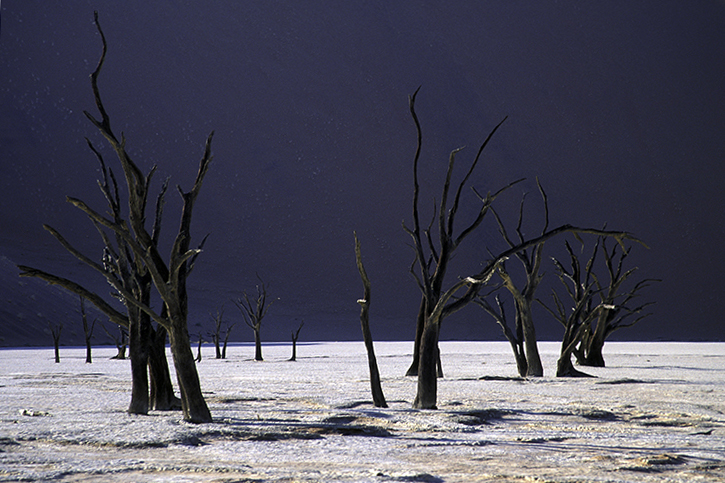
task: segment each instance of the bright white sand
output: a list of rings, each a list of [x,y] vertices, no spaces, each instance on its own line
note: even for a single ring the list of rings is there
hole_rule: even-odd
[[[439,381],[439,411],[412,411],[416,379],[402,377],[411,359],[412,342],[383,342],[375,345],[389,409],[372,407],[364,344],[348,342],[298,345],[298,362],[288,362],[290,345],[265,345],[265,362],[253,362],[253,346],[230,346],[227,360],[213,360],[213,347],[204,347],[199,372],[215,423],[194,426],[180,421],[180,412],[132,416],[125,413],[130,397],[130,362],[109,360],[116,348],[95,348],[93,364],[85,364],[84,349],[61,349],[61,364],[54,364],[52,349],[0,349],[0,481],[196,482],[200,481],[345,482],[602,481],[632,482],[645,481],[725,481],[725,343],[608,343],[604,349],[608,368],[584,368],[597,379],[558,379],[553,377],[559,344],[540,343],[547,377],[534,380],[480,380],[481,376],[517,376],[512,354],[506,342],[443,342],[442,349],[445,378]]]

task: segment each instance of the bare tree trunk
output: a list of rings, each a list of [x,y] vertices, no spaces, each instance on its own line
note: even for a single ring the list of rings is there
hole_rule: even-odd
[[[132,394],[128,412],[132,414],[148,414],[149,404],[149,386],[147,369],[149,358],[149,340],[151,327],[149,319],[145,314],[141,314],[139,310],[135,308],[129,308],[129,353],[131,361],[132,383]]]
[[[214,344],[215,348],[215,355],[216,359],[222,359],[221,342],[221,329],[223,318],[224,306],[218,309],[217,314],[211,317],[215,323],[215,328],[212,334],[212,340]]]
[[[296,339],[294,338],[294,334],[293,332],[292,343],[292,351],[291,356],[288,360],[288,361],[295,362],[296,360]]]
[[[223,343],[221,354],[221,359],[226,359],[226,354],[230,332],[230,328],[229,327],[225,335],[225,337]]]
[[[94,326],[95,328],[96,319],[89,326],[85,307],[85,300],[83,296],[80,296],[80,308],[82,319],[82,324],[84,332],[84,337],[86,349],[86,363],[91,364],[92,362],[92,349],[91,342]]]
[[[608,317],[608,311],[602,311],[594,331],[589,333],[588,337],[585,338],[582,345],[584,349],[583,357],[580,361],[581,366],[582,365],[593,367],[605,367],[605,362],[603,356],[603,348],[606,338],[605,327],[606,329],[606,321]]]
[[[201,334],[199,334],[198,349],[197,353],[196,362],[201,362],[202,360],[202,352],[201,352],[203,341]]]
[[[524,338],[524,345],[526,353],[527,368],[526,377],[542,377],[544,373],[538,348],[536,335],[532,317],[531,314],[531,307],[529,307],[523,318],[522,323]]]
[[[166,347],[167,331],[161,326],[157,326],[151,337],[148,364],[150,380],[150,407],[155,410],[172,410],[181,409],[181,400],[175,396],[168,366],[168,360],[166,356]]]
[[[90,364],[92,363],[92,347],[91,343],[90,338],[85,339],[86,349],[86,358],[85,363]]]
[[[61,331],[63,326],[60,323],[56,326],[51,326],[49,324],[54,344],[54,349],[55,363],[60,363],[59,343]]]
[[[363,298],[358,300],[361,307],[360,319],[364,342],[366,348],[369,367],[371,388],[373,400],[375,406],[384,408],[388,407],[382,390],[379,372],[374,351],[374,346],[369,323],[369,310],[371,294],[371,285],[363,265],[360,244],[356,234],[355,235],[355,251],[357,267],[361,277],[364,289],[364,293]]]
[[[416,321],[416,329],[413,352],[413,358],[410,366],[406,372],[405,376],[417,376],[418,374],[420,355],[420,349],[425,323],[426,310],[425,308],[426,304],[425,297],[422,297]]]
[[[557,377],[594,377],[576,369],[572,362],[572,354],[573,350],[576,345],[578,337],[575,334],[573,342],[567,343],[567,339],[571,340],[571,337],[565,337],[557,364]]]
[[[199,379],[191,347],[188,332],[185,327],[179,327],[178,321],[175,330],[169,331],[171,350],[181,393],[182,412],[185,420],[194,423],[204,423],[212,421],[212,417],[202,393]]]
[[[421,340],[420,355],[417,388],[417,393],[413,405],[414,408],[421,409],[437,409],[437,361],[439,357],[438,343],[439,331],[439,322],[429,320],[425,325]]]
[[[258,328],[254,330],[255,348],[255,360],[258,361],[263,361],[262,353],[261,338],[260,329]]]

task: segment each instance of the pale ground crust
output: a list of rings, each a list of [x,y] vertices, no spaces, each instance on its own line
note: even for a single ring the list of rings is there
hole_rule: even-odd
[[[583,379],[519,379],[508,344],[495,342],[442,342],[445,378],[439,381],[439,411],[411,410],[416,380],[402,376],[410,362],[412,342],[385,342],[375,344],[388,408],[373,408],[363,343],[299,344],[297,362],[288,362],[291,348],[286,344],[265,346],[265,362],[253,362],[253,346],[231,346],[226,360],[213,360],[213,347],[204,347],[204,358],[198,365],[204,392],[215,420],[213,424],[193,425],[179,420],[180,413],[153,412],[148,416],[132,416],[124,412],[130,397],[130,362],[109,360],[115,349],[95,348],[93,364],[86,364],[83,349],[61,349],[61,364],[53,364],[52,349],[0,350],[0,481],[121,482],[453,482],[504,481],[583,482],[725,482],[725,344],[609,343],[605,348],[606,368],[581,368],[598,377]],[[559,344],[541,343],[544,368],[553,373]]]

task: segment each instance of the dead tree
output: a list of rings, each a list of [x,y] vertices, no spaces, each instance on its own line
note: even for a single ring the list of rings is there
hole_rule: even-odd
[[[535,238],[524,241],[508,249],[489,260],[481,271],[472,276],[463,277],[442,294],[430,315],[426,319],[421,344],[420,364],[417,385],[417,392],[413,405],[417,409],[436,409],[437,400],[437,379],[436,366],[437,346],[441,320],[446,316],[458,311],[478,296],[482,287],[489,283],[490,279],[496,272],[501,263],[523,250],[529,249],[567,232],[577,234],[587,233],[614,238],[620,242],[624,239],[637,240],[627,232],[608,231],[577,227],[566,224],[547,231]]]
[[[48,323],[52,338],[53,338],[55,363],[60,363],[60,354],[59,349],[61,332],[63,327],[62,322],[54,325]]]
[[[580,343],[585,330],[603,307],[594,303],[594,296],[596,289],[591,275],[598,251],[599,242],[598,238],[591,256],[586,265],[582,268],[578,258],[568,242],[564,243],[570,259],[570,270],[566,268],[559,260],[553,258],[559,280],[565,288],[573,305],[572,310],[567,310],[565,304],[554,290],[552,294],[554,308],[545,307],[564,327],[564,331],[559,358],[557,362],[557,377],[590,377],[589,375],[578,370],[573,366],[572,355],[576,347]]]
[[[371,388],[374,406],[384,408],[388,407],[382,390],[379,372],[374,351],[374,346],[369,323],[369,310],[371,294],[371,284],[363,265],[359,239],[355,233],[355,246],[356,264],[362,280],[364,291],[363,298],[357,301],[361,308],[360,318],[364,342],[366,348],[369,366]]]
[[[572,351],[578,364],[584,366],[605,367],[602,351],[606,339],[616,330],[634,325],[651,314],[643,311],[653,303],[635,305],[631,303],[640,296],[640,291],[659,279],[643,279],[626,288],[628,282],[637,271],[636,267],[624,271],[624,263],[633,247],[624,248],[624,245],[615,244],[609,249],[606,239],[599,239],[595,245],[594,250],[585,268],[587,280],[593,285],[588,303],[589,310],[596,309],[595,313],[586,315],[587,323],[583,325],[578,345]],[[600,251],[604,259],[603,266],[609,281],[604,281],[597,273],[595,262]],[[572,250],[568,247],[572,267],[579,266],[579,262]],[[570,280],[570,276],[576,276],[574,267],[571,272],[565,272],[563,281]],[[554,316],[561,321],[562,315],[561,305],[556,300],[558,313]],[[568,285],[567,292],[573,300],[577,293]],[[563,271],[563,265],[555,259],[559,271]],[[596,305],[594,299],[599,300]]]
[[[652,314],[642,312],[654,302],[649,302],[639,305],[631,305],[639,295],[641,290],[660,280],[656,279],[644,279],[637,282],[628,289],[624,287],[637,270],[636,266],[623,272],[623,264],[631,251],[632,247],[626,248],[615,243],[611,250],[606,246],[606,240],[602,240],[602,248],[608,280],[605,284],[595,273],[594,276],[602,309],[595,323],[584,333],[579,350],[574,352],[579,364],[587,366],[604,367],[605,363],[602,351],[606,340],[614,331],[634,325]]]
[[[539,245],[560,234],[568,232],[579,233],[592,233],[617,239],[632,238],[628,233],[580,228],[570,225],[564,225],[545,231],[539,236],[516,244],[488,261],[483,270],[472,276],[461,277],[447,289],[443,290],[444,277],[451,257],[462,241],[480,225],[497,196],[521,180],[511,183],[497,192],[482,199],[482,205],[476,217],[466,228],[456,235],[454,231],[455,217],[459,206],[461,194],[488,143],[503,121],[494,128],[480,147],[467,173],[458,186],[449,209],[450,184],[456,155],[461,149],[455,150],[451,153],[440,203],[436,207],[432,224],[437,220],[438,244],[434,243],[430,228],[422,232],[419,219],[418,202],[419,197],[418,166],[421,151],[422,131],[414,109],[417,90],[409,99],[409,107],[417,130],[417,145],[413,166],[414,191],[413,196],[413,227],[409,228],[403,223],[403,228],[412,238],[415,257],[411,271],[422,293],[422,297],[417,325],[414,359],[408,374],[417,373],[417,392],[413,406],[420,409],[436,409],[439,360],[438,340],[443,319],[464,307],[475,299],[482,287],[486,285],[504,261],[520,252]]]
[[[113,334],[103,325],[101,325],[102,328],[107,335],[114,340],[114,342],[117,348],[117,354],[110,359],[124,360],[126,357],[127,344],[128,332],[123,326],[118,326],[120,333],[120,337]]]
[[[455,252],[463,241],[480,226],[492,203],[499,194],[514,184],[513,183],[484,199],[476,216],[463,230],[457,231],[455,224],[462,193],[478,163],[485,148],[496,131],[504,121],[500,122],[489,134],[479,149],[465,176],[458,185],[453,195],[451,191],[451,179],[453,174],[456,156],[462,148],[454,150],[450,154],[446,176],[440,201],[435,207],[433,218],[427,228],[423,229],[420,222],[419,205],[420,189],[418,177],[419,162],[422,144],[422,131],[415,109],[415,100],[420,87],[409,99],[409,109],[415,125],[417,134],[417,145],[413,165],[413,226],[409,227],[403,222],[403,228],[410,236],[413,242],[414,260],[410,270],[417,283],[422,295],[416,322],[416,330],[413,360],[405,375],[414,376],[419,374],[420,357],[422,348],[421,343],[426,321],[440,300],[449,263]],[[437,374],[442,375],[439,356],[437,356]],[[435,241],[431,228],[435,223],[436,229]],[[435,351],[438,346],[436,340]]]
[[[494,318],[495,321],[501,328],[505,337],[510,344],[514,355],[518,374],[522,377],[526,377],[528,368],[527,358],[524,347],[523,327],[518,322],[518,317],[513,331],[508,324],[505,307],[499,295],[495,296],[496,307],[492,306],[487,300],[488,296],[478,296],[474,297],[474,302],[481,307],[490,315]]]
[[[532,247],[515,253],[515,257],[519,260],[524,270],[525,282],[522,288],[518,287],[507,270],[505,261],[498,266],[497,273],[502,280],[504,286],[510,293],[514,300],[516,333],[521,335],[523,339],[524,355],[526,362],[526,373],[520,375],[528,377],[543,377],[543,367],[538,350],[537,340],[532,310],[536,291],[543,277],[540,272],[544,242]],[[510,248],[526,241],[522,229],[523,222],[525,194],[520,204],[518,222],[516,228],[516,242],[510,238],[504,224],[494,209],[491,210],[497,222],[501,234]],[[537,185],[543,201],[544,211],[544,223],[541,233],[545,233],[548,228],[548,203],[545,191],[537,178]]]
[[[302,321],[296,331],[294,330],[291,331],[292,349],[292,354],[289,360],[290,361],[296,361],[296,355],[297,341],[299,337],[299,334],[304,324],[304,321]]]
[[[199,333],[198,338],[198,345],[197,356],[195,360],[197,363],[202,361],[202,353],[201,351],[204,340],[201,333]]]
[[[163,304],[162,311],[155,311],[145,297],[147,292],[143,290],[137,293],[120,282],[121,277],[77,251],[56,230],[46,227],[71,253],[103,275],[123,299],[127,308],[131,307],[155,322],[168,333],[181,394],[181,404],[185,420],[193,422],[210,422],[212,418],[203,396],[190,344],[187,325],[188,307],[186,281],[195,260],[200,250],[190,249],[190,230],[193,208],[211,160],[211,142],[213,133],[209,135],[193,188],[188,192],[178,189],[183,201],[180,225],[167,264],[159,252],[157,234],[160,227],[160,216],[156,217],[153,231],[149,232],[146,227],[146,208],[151,178],[155,169],[145,176],[127,153],[125,137],[118,138],[111,127],[109,117],[102,102],[97,82],[107,53],[107,44],[96,13],[95,20],[103,45],[102,55],[96,68],[90,78],[97,108],[100,113],[100,120],[85,111],[86,116],[100,132],[114,150],[121,164],[128,190],[128,220],[120,220],[115,217],[109,218],[93,209],[81,200],[69,197],[68,201],[86,214],[106,239],[111,240],[102,230],[108,230],[124,242],[112,256],[120,260],[132,253],[135,266],[144,268],[144,274],[155,288]],[[143,324],[139,326],[139,341],[150,338],[150,333]],[[99,297],[88,299],[98,306],[110,306]],[[131,349],[134,350],[134,330],[130,325]],[[159,215],[163,203],[161,195],[156,209]],[[21,275],[38,275],[31,270],[25,270]],[[136,317],[126,318],[116,312],[128,323]],[[143,342],[137,342],[135,347],[143,347]]]
[[[82,319],[86,349],[86,363],[92,363],[92,351],[91,340],[94,328],[97,321],[96,319],[89,325],[85,308],[84,298],[80,295],[80,308]]]
[[[224,308],[222,305],[217,311],[216,315],[213,315],[212,318],[215,323],[215,327],[214,331],[211,335],[215,348],[215,355],[216,359],[222,359],[221,343],[220,338],[221,328],[223,317]]]
[[[179,401],[174,394],[165,353],[166,330],[159,326],[153,329],[150,316],[133,303],[129,303],[117,290],[113,295],[126,306],[127,315],[120,314],[100,297],[74,282],[28,267],[21,266],[23,276],[35,276],[62,287],[91,301],[127,334],[129,340],[132,375],[132,394],[128,412],[134,414],[147,414],[149,408],[160,410],[179,408]],[[119,285],[145,304],[150,302],[153,283],[143,260],[136,256],[121,235],[110,236],[97,224],[95,225],[105,244],[102,262],[103,274],[112,287]],[[101,168],[102,178],[98,183],[108,205],[108,209],[115,224],[122,225],[127,222],[121,215],[121,201],[118,185],[112,169],[107,168],[103,157],[88,139],[88,146],[95,155]],[[164,198],[168,186],[165,182],[157,198],[152,240],[158,244]],[[90,260],[79,252],[52,227],[44,227],[70,252],[83,261]],[[147,365],[150,382],[146,372]]]
[[[253,302],[247,293],[243,291],[243,296],[234,302],[241,312],[245,322],[254,331],[255,343],[255,361],[263,361],[261,343],[261,329],[262,321],[266,314],[271,304],[267,302],[267,298],[266,287],[263,281],[258,277],[261,283],[256,286],[257,296]]]
[[[223,342],[221,335],[222,325],[223,321],[224,307],[222,306],[212,318],[215,323],[215,331],[211,334],[212,340],[215,346],[216,359],[226,359],[226,351],[231,331],[236,324],[226,324]]]

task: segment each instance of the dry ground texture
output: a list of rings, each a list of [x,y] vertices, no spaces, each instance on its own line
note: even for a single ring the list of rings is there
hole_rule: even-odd
[[[202,384],[215,420],[213,424],[193,425],[182,422],[178,412],[133,416],[124,413],[130,398],[130,362],[110,360],[116,348],[95,348],[93,364],[85,364],[84,349],[61,349],[62,363],[54,364],[52,349],[0,349],[0,481],[117,482],[439,482],[528,481],[556,482],[725,481],[725,344],[687,343],[608,343],[604,351],[609,367],[588,370],[596,379],[518,379],[509,346],[498,342],[444,342],[442,348],[445,377],[439,384],[439,411],[411,410],[416,380],[402,377],[410,361],[412,342],[386,342],[376,344],[383,386],[390,409],[372,407],[363,343],[299,344],[297,362],[287,362],[292,349],[286,344],[264,346],[265,362],[253,362],[253,346],[232,345],[226,360],[213,360],[213,347],[205,347],[199,368]],[[559,345],[541,343],[545,369],[553,373]]]

